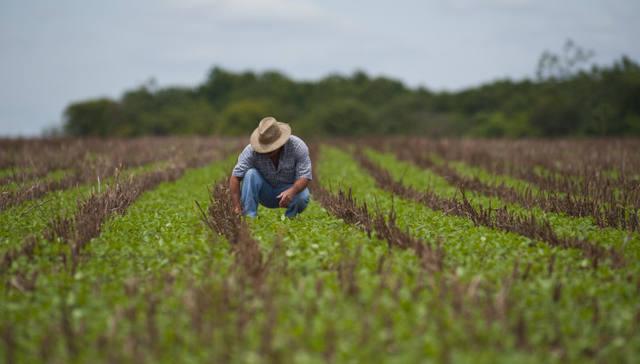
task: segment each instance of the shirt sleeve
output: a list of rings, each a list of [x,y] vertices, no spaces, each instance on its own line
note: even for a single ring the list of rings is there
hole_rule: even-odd
[[[300,142],[296,149],[297,149],[296,158],[296,174],[295,179],[305,178],[312,181],[312,167],[308,147],[304,142],[300,140]]]
[[[243,178],[245,174],[249,169],[254,168],[253,150],[249,144],[244,149],[239,155],[237,163],[233,169],[232,176]]]

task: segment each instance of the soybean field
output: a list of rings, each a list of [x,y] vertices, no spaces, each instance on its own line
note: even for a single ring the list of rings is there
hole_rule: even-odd
[[[260,209],[256,220],[234,215],[226,180],[246,140],[213,137],[160,137],[132,139],[0,139],[0,362],[9,363],[611,363],[634,363],[640,355],[640,139],[526,140],[434,139],[403,137],[308,141],[313,166],[312,199],[306,210],[293,220],[283,217],[284,209]]]

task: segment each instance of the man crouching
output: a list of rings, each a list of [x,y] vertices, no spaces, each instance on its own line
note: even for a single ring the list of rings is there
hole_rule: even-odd
[[[250,142],[240,154],[229,181],[231,194],[235,213],[242,213],[250,217],[257,217],[258,203],[270,208],[287,208],[285,215],[291,218],[302,212],[306,207],[311,197],[307,186],[312,177],[312,168],[307,145],[298,137],[291,134],[291,129],[289,125],[278,121],[272,117],[266,117],[260,121],[259,126],[255,129],[250,138]]]

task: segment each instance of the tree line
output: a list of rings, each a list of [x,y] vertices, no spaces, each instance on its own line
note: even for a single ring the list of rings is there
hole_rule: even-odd
[[[272,115],[291,124],[296,134],[307,136],[343,136],[405,134],[419,134],[435,136],[519,137],[602,136],[640,135],[640,65],[625,56],[608,66],[585,65],[592,55],[569,41],[560,54],[545,52],[540,59],[536,78],[516,81],[505,79],[455,92],[435,92],[423,87],[409,88],[400,81],[385,77],[372,77],[361,71],[348,75],[330,75],[317,81],[296,81],[277,71],[255,72],[232,72],[215,66],[202,84],[190,88],[176,87],[159,88],[152,82],[125,92],[119,99],[100,98],[72,103],[65,109],[63,133],[73,136],[123,136],[196,134],[244,135],[253,130],[263,116]]]

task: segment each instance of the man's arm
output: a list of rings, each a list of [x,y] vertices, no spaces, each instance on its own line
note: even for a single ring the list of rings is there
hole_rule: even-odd
[[[237,213],[242,213],[240,186],[240,182],[248,170],[253,167],[253,152],[251,146],[247,145],[238,157],[238,161],[233,170],[229,182],[229,186],[233,207],[233,211]]]
[[[305,189],[309,183],[309,179],[305,178],[298,178],[290,188],[284,191],[277,196],[278,199],[280,197],[279,206],[283,208],[288,206],[289,204],[297,194]]]
[[[240,184],[241,178],[231,175],[229,181],[229,188],[233,205],[233,210],[235,213],[242,214],[241,198],[240,189]]]

